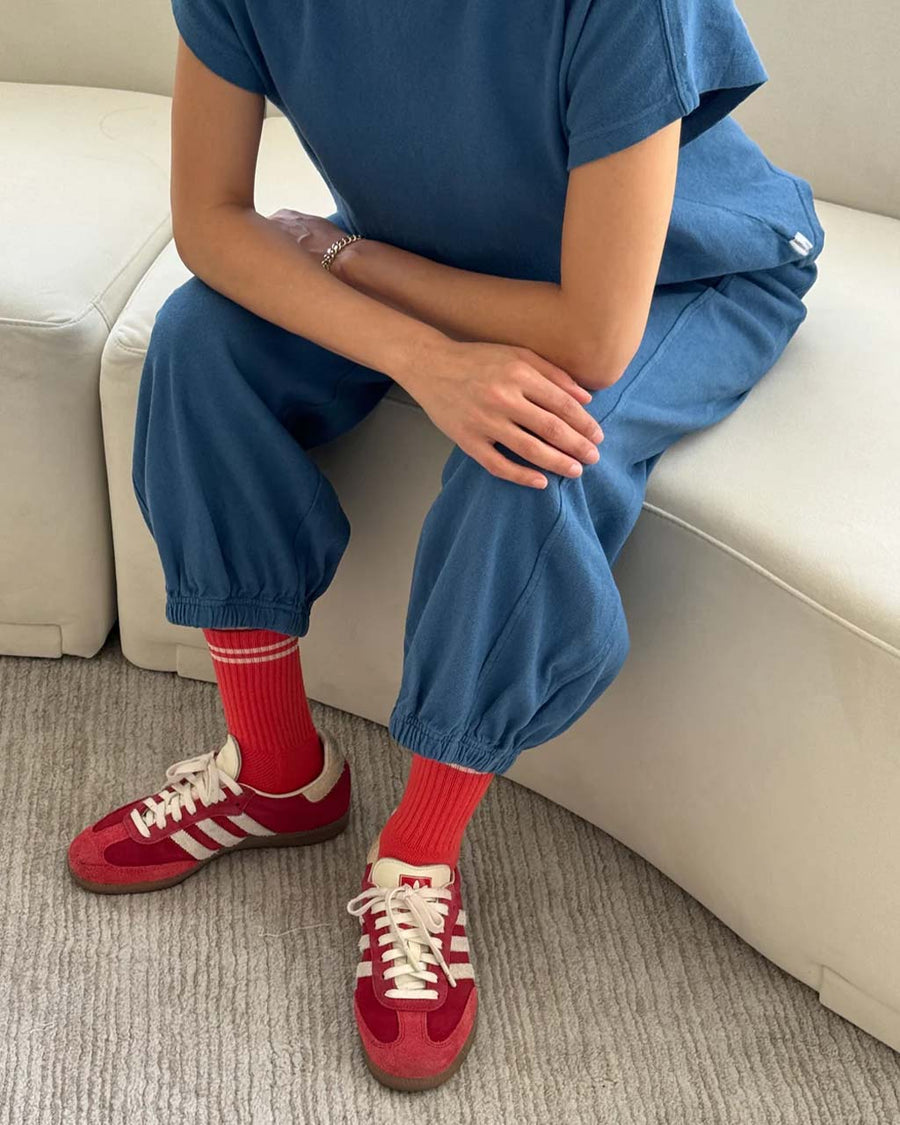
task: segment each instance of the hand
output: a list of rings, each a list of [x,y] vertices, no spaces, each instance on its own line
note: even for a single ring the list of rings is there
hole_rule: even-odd
[[[289,234],[303,250],[310,254],[317,262],[321,261],[322,256],[331,244],[346,234],[344,230],[322,217],[284,208],[266,217]]]
[[[600,458],[597,446],[604,438],[601,428],[583,407],[592,397],[564,371],[526,348],[490,343],[450,341],[450,345],[418,365],[416,374],[402,383],[436,425],[464,451],[495,476],[529,487],[546,488],[549,480],[542,474],[511,460],[494,447],[495,441],[540,467],[570,478],[581,475],[582,463],[593,464]]]

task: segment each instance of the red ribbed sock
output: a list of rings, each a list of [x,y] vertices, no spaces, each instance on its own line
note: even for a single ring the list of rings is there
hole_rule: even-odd
[[[204,630],[204,635],[210,648],[224,709],[227,729],[237,740],[242,752],[241,782],[267,793],[286,793],[304,786],[321,772],[323,761],[322,746],[311,715],[302,677],[298,638],[267,630],[248,629]]]
[[[475,810],[486,791],[494,775],[472,771],[413,754],[408,781],[401,801],[388,820],[379,837],[378,855],[393,857],[417,866],[444,863],[453,867],[457,864],[463,834]]]

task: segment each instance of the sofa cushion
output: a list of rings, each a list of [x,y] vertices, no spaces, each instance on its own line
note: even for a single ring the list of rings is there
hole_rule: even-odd
[[[169,200],[169,137],[170,99],[158,95],[100,88],[0,83],[0,145],[5,163],[0,189],[0,240],[4,269],[0,275],[0,315],[4,320],[40,326],[73,325],[94,309],[110,327],[142,273],[170,237]]]
[[[0,85],[0,263],[0,524],[16,533],[0,537],[0,652],[27,655],[93,654],[103,643],[115,617],[113,566],[98,398],[100,357],[110,328],[140,277],[170,238],[168,171],[169,98],[113,90],[4,83]]]
[[[662,458],[650,479],[646,507],[681,524],[743,558],[849,625],[900,651],[900,593],[896,559],[900,551],[900,505],[897,498],[900,449],[900,384],[897,357],[900,352],[897,281],[900,276],[900,224],[898,220],[818,201],[816,207],[827,235],[816,282],[805,299],[810,313],[783,357],[755,388],[737,411],[714,428],[682,440]]]

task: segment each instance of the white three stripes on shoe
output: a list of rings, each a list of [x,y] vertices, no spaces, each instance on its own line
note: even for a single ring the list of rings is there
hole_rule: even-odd
[[[232,846],[240,842],[243,837],[237,835],[228,831],[222,826],[212,819],[206,819],[195,825],[206,835],[222,846]]]
[[[218,849],[209,849],[192,837],[189,833],[184,830],[180,830],[171,836],[171,840],[176,843],[191,856],[198,860],[204,860],[213,856]]]
[[[470,979],[474,979],[474,966],[469,962],[459,962],[455,963],[451,963],[449,967],[454,980]],[[371,977],[373,974],[373,965],[371,961],[362,961],[357,964],[356,978]]]
[[[219,850],[236,846],[243,838],[229,832],[210,817],[198,822],[194,826],[212,840],[216,841],[219,847],[212,849],[199,842],[187,830],[180,830],[172,834],[171,839],[196,860],[205,860],[216,854]],[[245,813],[226,817],[248,835],[269,836],[277,834],[266,828]]]
[[[469,952],[468,938],[463,935],[457,935],[455,934],[451,936],[451,951]],[[454,929],[464,930],[466,922],[465,909],[459,909],[455,922]],[[361,953],[370,948],[370,938],[367,933],[363,933],[359,938],[358,947]]]
[[[454,981],[466,979],[474,979],[474,967],[468,959],[469,949],[469,941],[465,934],[466,916],[465,909],[461,908],[457,914],[450,940],[450,953],[466,953],[466,960],[450,962],[447,967]],[[384,934],[376,934],[378,950],[383,948],[392,949],[393,936],[388,927],[388,919],[380,916],[376,922],[376,930],[387,929]],[[373,959],[361,959],[356,966],[356,978],[370,978],[373,974]],[[406,998],[435,999],[437,994],[433,989],[422,989],[411,994],[405,989]],[[358,947],[361,954],[371,950],[372,945],[369,934],[364,932],[359,938]],[[389,989],[387,996],[396,996],[400,994],[397,989]],[[436,938],[438,946],[443,945],[443,939]],[[372,955],[379,955],[374,950]]]
[[[264,836],[268,836],[277,834],[272,830],[266,828],[255,820],[245,813],[234,815],[227,817],[231,822],[251,835]],[[202,822],[198,827],[202,827]]]

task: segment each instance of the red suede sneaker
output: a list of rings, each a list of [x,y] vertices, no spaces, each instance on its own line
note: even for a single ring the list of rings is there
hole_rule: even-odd
[[[426,1090],[441,1085],[460,1068],[474,1037],[478,997],[465,929],[466,917],[462,908],[459,870],[446,865],[414,866],[390,857],[377,857],[377,840],[368,855],[361,893],[347,904],[348,911],[359,918],[362,931],[354,1004],[356,1019],[369,1069],[385,1086],[406,1091]]]
[[[244,848],[308,845],[339,835],[347,824],[350,794],[350,770],[329,733],[321,730],[325,762],[319,776],[300,789],[283,795],[265,793],[240,784],[241,754],[237,741],[230,733],[220,749],[172,765],[166,772],[167,786],[158,793],[123,805],[80,833],[69,846],[68,867],[75,881],[88,890],[110,894],[153,891],[177,884],[220,855]]]

